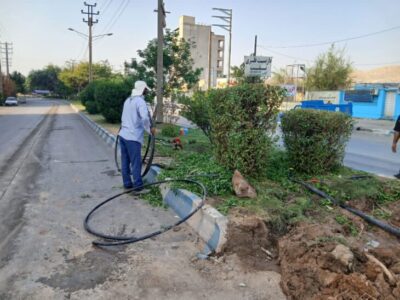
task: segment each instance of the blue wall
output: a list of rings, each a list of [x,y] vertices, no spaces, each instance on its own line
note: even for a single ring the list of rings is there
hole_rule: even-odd
[[[353,102],[353,117],[359,118],[380,119],[384,116],[384,112],[386,93],[385,89],[380,89],[378,95],[373,97],[373,102]],[[344,99],[344,95],[345,91],[341,91],[340,96],[340,104],[348,104]],[[400,108],[396,104],[396,111]],[[399,97],[397,98],[400,101]]]
[[[398,93],[396,97],[395,106],[395,110],[393,118],[394,119],[396,120],[397,118],[400,114],[400,93]]]

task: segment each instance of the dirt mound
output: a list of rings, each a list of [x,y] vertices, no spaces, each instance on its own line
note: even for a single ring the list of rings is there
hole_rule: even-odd
[[[228,254],[236,254],[247,268],[258,270],[270,270],[277,271],[277,253],[270,236],[268,228],[260,218],[253,216],[231,216],[228,226],[228,233],[227,242],[223,249],[223,253]]]
[[[389,247],[385,246],[371,250],[367,252],[382,263],[389,273],[390,279],[384,269],[366,256],[362,248],[355,245],[349,246],[343,244],[338,234],[338,228],[330,224],[311,224],[301,223],[288,234],[280,239],[278,245],[282,279],[282,287],[289,299],[400,299],[400,251],[398,245]]]

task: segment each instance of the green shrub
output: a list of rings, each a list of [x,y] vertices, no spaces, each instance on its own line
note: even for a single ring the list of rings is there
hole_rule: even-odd
[[[99,111],[109,123],[116,123],[120,121],[124,102],[129,95],[131,90],[131,88],[124,80],[120,79],[113,79],[115,80],[104,81],[98,82],[96,85],[95,92],[94,92],[96,104]]]
[[[90,83],[78,94],[78,99],[81,101],[82,105],[86,106],[86,103],[90,101],[95,101],[95,89],[98,82],[99,81],[94,81]]]
[[[184,105],[181,111],[181,115],[183,116],[198,126],[208,138],[211,142],[211,135],[210,112],[209,99],[207,96],[206,92],[200,91],[196,91],[192,97],[188,97],[184,95],[179,95],[178,102]]]
[[[162,128],[161,133],[164,136],[171,137],[175,137],[179,136],[179,128],[176,126],[171,124],[167,124]]]
[[[90,114],[95,114],[99,113],[96,102],[94,101],[87,101],[85,105],[86,107],[86,111]]]
[[[279,108],[286,94],[284,90],[278,87],[268,86],[261,84],[243,84],[238,86],[229,88],[209,91],[207,95],[210,109],[210,122],[212,130],[212,138],[217,158],[220,163],[231,169],[238,169],[243,173],[249,175],[257,175],[261,174],[267,164],[268,155],[272,142],[271,134],[276,127],[276,119]]]
[[[282,126],[283,138],[288,154],[289,161],[291,165],[297,172],[312,175],[322,174],[333,171],[342,165],[344,154],[346,144],[351,134],[353,126],[353,122],[351,117],[343,113],[304,109],[296,109],[283,114],[281,126]]]

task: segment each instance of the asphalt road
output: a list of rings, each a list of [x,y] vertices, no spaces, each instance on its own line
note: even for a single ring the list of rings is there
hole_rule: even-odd
[[[369,172],[386,177],[393,177],[393,175],[398,173],[400,168],[400,153],[392,153],[391,148],[392,140],[393,136],[380,135],[368,132],[359,132],[355,131],[352,136],[347,146],[344,161],[345,165],[352,168]]]
[[[196,255],[204,246],[195,233],[184,224],[174,230],[153,239],[123,247],[102,249],[93,247],[91,243],[94,237],[85,232],[82,225],[84,218],[89,210],[101,201],[121,191],[121,178],[115,171],[112,151],[69,106],[61,101],[28,100],[27,104],[17,107],[0,107],[0,299],[285,299],[279,285],[280,275],[272,271],[252,270],[242,265],[235,256],[225,256],[225,263],[197,260]],[[176,217],[166,210],[155,208],[132,196],[125,196],[97,214],[93,221],[97,229],[109,234],[138,234],[167,224]]]

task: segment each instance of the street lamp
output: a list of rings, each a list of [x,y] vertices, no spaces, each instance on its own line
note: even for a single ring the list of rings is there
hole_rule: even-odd
[[[113,35],[113,33],[109,33],[97,35],[92,35],[90,29],[90,34],[88,35],[74,29],[70,27],[70,28],[67,29],[70,31],[72,31],[78,34],[82,37],[87,38],[89,42],[89,82],[91,82],[93,77],[92,74],[92,42],[93,38],[97,39],[105,36],[109,36]]]
[[[229,44],[228,65],[228,72],[227,76],[228,86],[229,86],[230,79],[231,55],[232,35],[232,9],[216,8],[212,9],[220,12],[224,14],[225,15],[219,16],[212,16],[212,17],[221,19],[221,20],[225,22],[227,24],[214,24],[211,26],[216,26],[221,28],[229,32]]]

